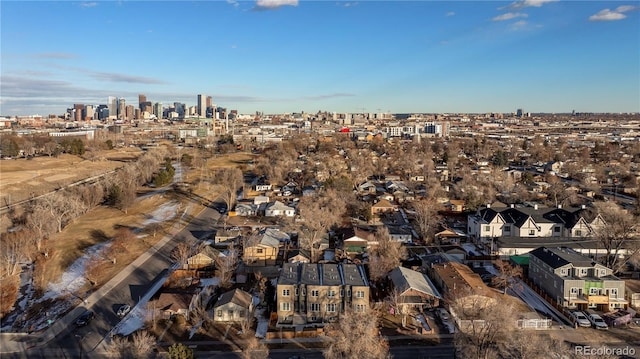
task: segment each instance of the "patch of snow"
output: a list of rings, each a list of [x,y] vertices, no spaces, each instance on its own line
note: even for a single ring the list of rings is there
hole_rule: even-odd
[[[255,336],[258,338],[265,338],[267,333],[268,329],[269,320],[268,319],[264,317],[264,314],[265,308],[255,309],[254,315],[256,319],[257,323],[257,326]]]
[[[216,277],[212,278],[200,278],[200,285],[201,287],[214,286],[218,286],[219,284],[220,279]]]
[[[470,243],[466,242],[468,243],[461,243],[462,248],[469,254],[472,252],[473,252],[477,255],[482,254],[486,254],[483,249],[478,248],[474,243]]]
[[[149,214],[147,219],[142,223],[142,226],[146,226],[154,223],[158,223],[170,220],[176,216],[179,207],[179,203],[174,201],[164,204]]]
[[[416,318],[422,325],[424,329],[428,332],[432,331],[426,320],[422,314],[421,314],[416,317]]]
[[[85,274],[86,270],[86,266],[90,259],[99,253],[102,249],[110,244],[110,242],[104,242],[92,246],[86,249],[84,255],[79,258],[70,265],[62,275],[59,281],[55,283],[49,283],[47,291],[39,301],[43,301],[49,299],[56,299],[66,296],[70,294],[74,295],[86,282]]]
[[[111,334],[119,334],[127,336],[144,327],[145,318],[147,314],[147,303],[151,298],[162,286],[168,278],[170,273],[167,273],[164,277],[158,280],[153,286],[139,301],[125,318],[112,329]]]

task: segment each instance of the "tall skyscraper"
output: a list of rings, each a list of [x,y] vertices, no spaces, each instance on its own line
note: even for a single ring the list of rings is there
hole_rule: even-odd
[[[124,98],[120,98],[118,101],[118,107],[117,118],[121,120],[127,119],[126,118],[126,101]]]
[[[77,121],[82,121],[83,119],[82,115],[83,115],[84,108],[84,104],[74,104],[74,120]]]
[[[212,107],[213,103],[212,100],[212,96],[207,96],[206,99],[206,107],[208,108]]]
[[[146,95],[142,94],[140,94],[138,95],[139,99],[139,107],[141,111],[144,111],[144,109],[143,107],[145,102],[147,102],[147,100]]]
[[[107,101],[108,115],[110,119],[114,119],[117,118],[117,110],[118,106],[117,102],[117,98],[113,96],[109,96]]]
[[[159,119],[163,118],[163,108],[162,103],[155,103],[153,107],[153,114]]]
[[[204,95],[198,93],[197,98],[197,115],[200,117],[206,117],[206,99]]]

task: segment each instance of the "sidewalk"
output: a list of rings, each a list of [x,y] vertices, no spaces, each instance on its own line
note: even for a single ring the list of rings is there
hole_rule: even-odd
[[[42,333],[38,334],[12,333],[0,333],[0,354],[17,353],[24,352],[30,348],[47,344],[70,326],[74,325],[74,321],[87,309],[91,309],[98,300],[124,280],[137,268],[141,266],[145,261],[154,255],[180,231],[184,229],[188,224],[181,221],[187,215],[191,208],[190,205],[184,212],[180,219],[169,229],[168,233],[155,244],[101,287],[85,299],[85,303],[75,308],[59,319]],[[205,207],[197,214],[199,214],[207,208]]]

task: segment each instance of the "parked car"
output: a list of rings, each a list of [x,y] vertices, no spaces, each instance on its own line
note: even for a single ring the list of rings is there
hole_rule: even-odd
[[[130,305],[126,304],[125,304],[121,306],[120,306],[117,312],[118,317],[122,318],[123,317],[127,315],[130,311],[131,309]]]
[[[75,324],[78,326],[86,326],[94,317],[94,313],[90,311],[87,310],[81,315],[76,319]]]
[[[571,313],[574,319],[579,326],[584,327],[591,327],[591,322],[583,312],[579,311],[573,311]]]
[[[596,329],[600,329],[604,330],[609,328],[605,321],[604,320],[600,315],[592,313],[588,315],[588,318],[591,323]]]
[[[442,322],[445,325],[449,323],[450,319],[449,313],[443,308],[438,308],[436,311],[436,313],[438,317]]]

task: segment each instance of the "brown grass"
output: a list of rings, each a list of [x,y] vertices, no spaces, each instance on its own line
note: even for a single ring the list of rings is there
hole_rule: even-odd
[[[66,226],[61,233],[52,236],[45,245],[49,250],[49,258],[38,257],[34,271],[34,283],[38,293],[43,293],[48,283],[57,281],[69,265],[82,256],[86,248],[112,238],[119,227],[140,228],[145,219],[145,215],[150,213],[167,202],[176,200],[180,201],[182,210],[187,204],[192,206],[191,214],[195,214],[204,208],[200,203],[182,196],[178,197],[168,191],[165,195],[154,195],[138,201],[135,205],[128,209],[127,213],[110,207],[98,207],[78,218],[72,223]],[[138,241],[134,241],[127,246],[127,251],[116,256],[116,263],[105,261],[101,274],[97,279],[97,286],[101,286],[163,237],[165,231],[159,231],[155,238],[150,234]],[[216,158],[209,161],[208,166],[212,168],[227,166],[239,166],[251,159],[254,155],[240,153]],[[208,186],[194,186],[193,193],[211,201],[218,197],[218,188],[214,185]],[[184,173],[192,178],[199,175],[200,171],[194,169]],[[165,228],[170,227],[177,218],[168,223],[164,223]]]
[[[4,318],[7,313],[9,313],[17,298],[18,293],[20,284],[20,275],[13,275],[0,279],[0,318]]]

